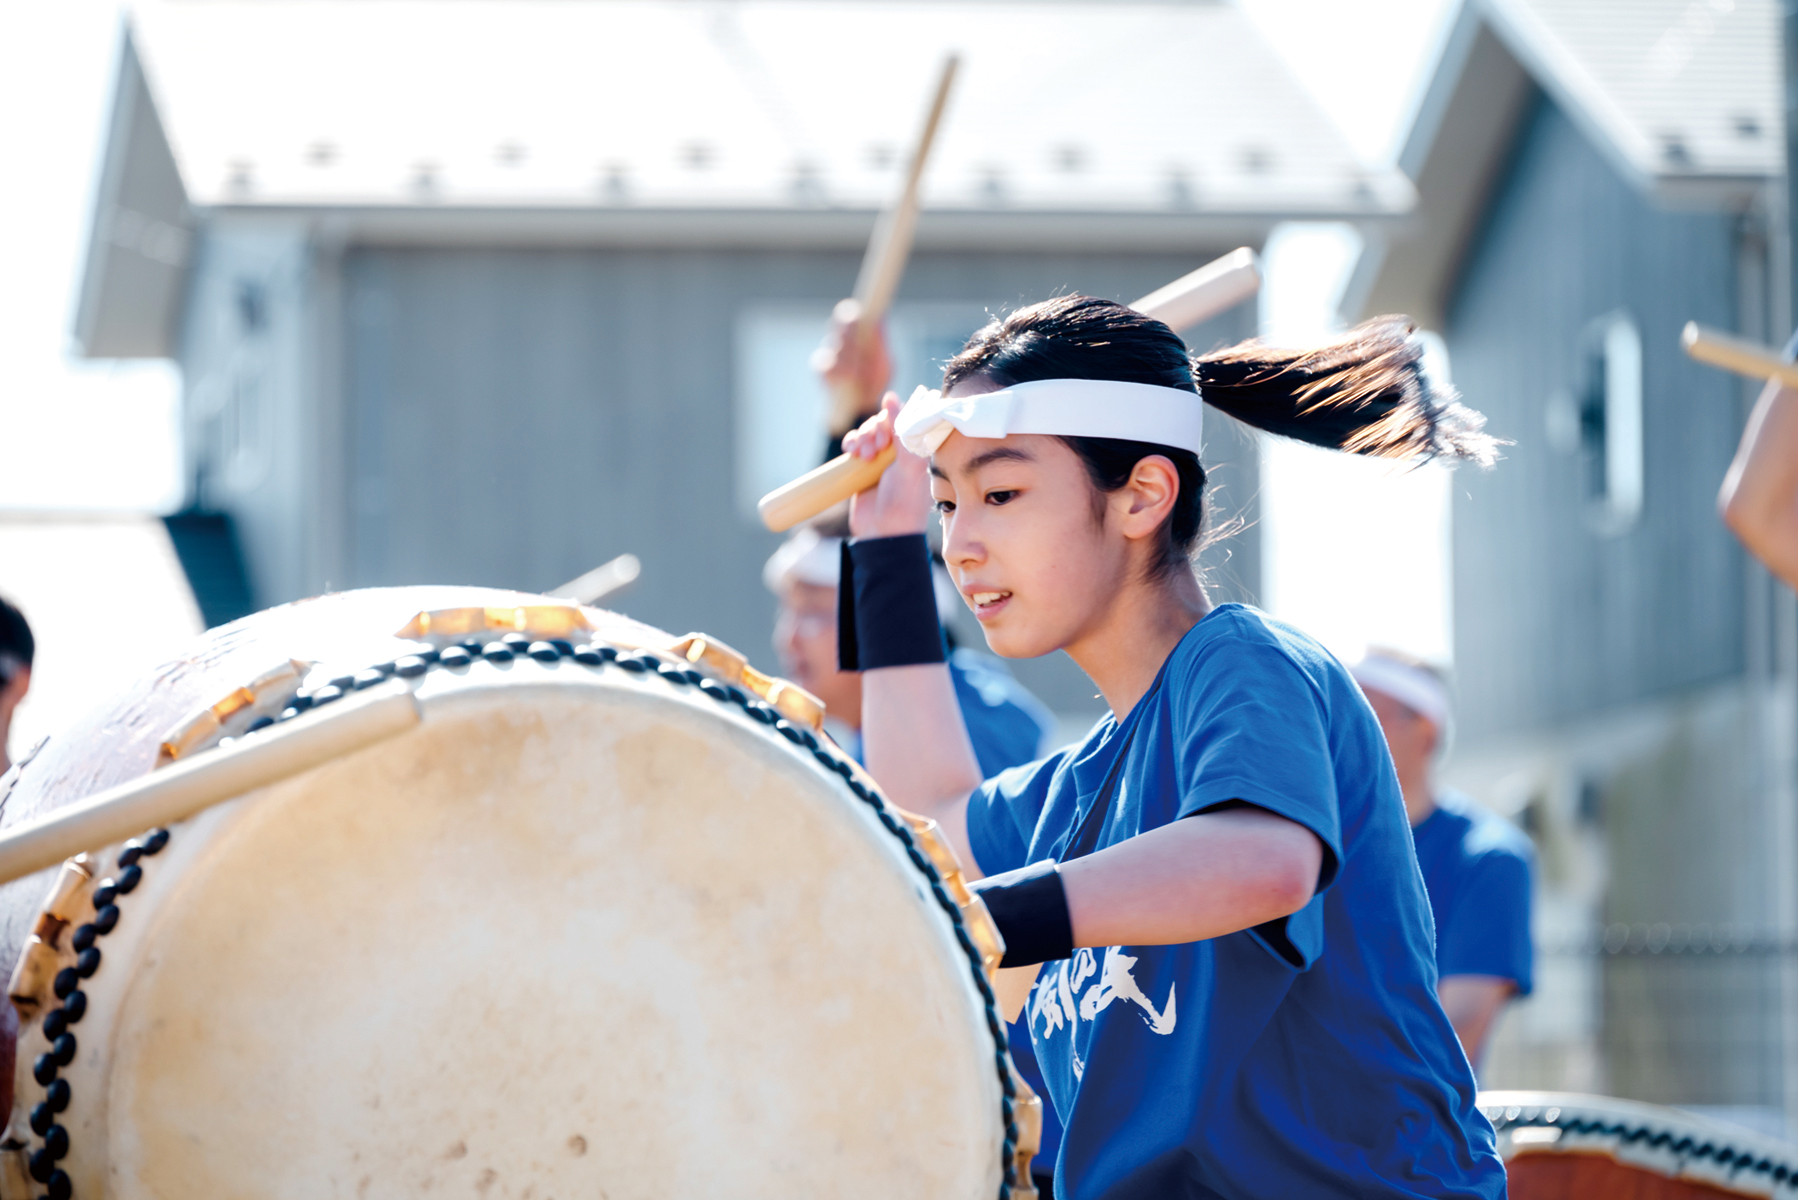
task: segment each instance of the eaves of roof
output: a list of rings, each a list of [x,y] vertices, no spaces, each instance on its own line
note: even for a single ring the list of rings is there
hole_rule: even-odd
[[[661,0],[144,0],[133,13],[107,154],[167,161],[182,192],[179,204],[137,194],[136,175],[115,173],[104,180],[91,234],[80,341],[87,355],[167,353],[170,313],[127,313],[149,294],[111,285],[148,248],[169,258],[208,220],[293,219],[349,240],[562,244],[858,246],[895,183],[931,73],[947,48],[963,53],[964,68],[925,190],[920,246],[1177,250],[1260,233],[1280,218],[1388,220],[1409,210],[1415,195],[1400,171],[1366,167],[1235,7],[1205,0],[747,0],[726,6]]]
[[[1459,267],[1501,171],[1527,102],[1540,92],[1548,95],[1626,179],[1658,203],[1672,207],[1739,210],[1767,203],[1767,190],[1782,174],[1783,135],[1773,0],[1462,0],[1414,113],[1399,164],[1417,186],[1417,209],[1402,226],[1372,237],[1343,297],[1345,316],[1404,311],[1426,326],[1439,327]]]

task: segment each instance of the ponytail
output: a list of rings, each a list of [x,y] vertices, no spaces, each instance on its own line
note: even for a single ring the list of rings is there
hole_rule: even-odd
[[[1481,431],[1485,418],[1461,405],[1451,389],[1433,384],[1421,367],[1422,350],[1406,317],[1374,318],[1327,345],[1307,350],[1275,349],[1253,340],[1194,358],[1168,325],[1120,304],[1071,294],[1020,309],[979,329],[945,366],[943,388],[980,376],[1001,387],[1039,380],[1073,378],[1116,380],[1198,391],[1210,406],[1264,432],[1350,453],[1418,462],[1440,457],[1491,465],[1499,443]],[[1174,463],[1181,483],[1175,509],[1161,530],[1162,546],[1153,568],[1164,573],[1185,568],[1201,542],[1205,472],[1192,451],[1115,439],[1067,436],[1061,439],[1080,457],[1097,494],[1116,492],[1144,456],[1163,455]]]
[[[1264,432],[1350,453],[1403,460],[1458,459],[1489,466],[1496,459],[1497,441],[1483,432],[1484,416],[1461,405],[1452,390],[1436,386],[1422,370],[1422,350],[1407,319],[1385,315],[1362,324],[1337,341],[1308,350],[1273,349],[1251,340],[1192,360],[1192,376],[1207,404]]]

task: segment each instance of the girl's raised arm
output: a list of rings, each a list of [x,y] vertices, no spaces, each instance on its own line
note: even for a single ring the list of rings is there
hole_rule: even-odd
[[[862,676],[862,732],[865,766],[897,805],[938,821],[971,880],[983,874],[971,851],[966,820],[968,795],[983,779],[962,715],[946,663],[929,663],[864,670]],[[851,531],[858,540],[923,535],[932,512],[926,461],[900,447],[896,461],[875,487],[855,497],[851,506]],[[888,393],[879,413],[843,439],[844,453],[872,459],[894,442],[893,423],[901,405],[896,395]]]

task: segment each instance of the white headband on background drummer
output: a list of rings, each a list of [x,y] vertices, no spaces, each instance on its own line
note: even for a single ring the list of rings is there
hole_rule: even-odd
[[[779,595],[788,581],[836,589],[840,584],[842,538],[822,535],[812,528],[802,528],[783,543],[765,563],[762,578],[768,590]],[[963,608],[960,595],[942,564],[935,561],[931,570],[938,617],[946,624]]]
[[[1448,691],[1441,679],[1434,672],[1376,653],[1370,653],[1350,667],[1351,675],[1363,686],[1383,693],[1431,722],[1440,734],[1446,736],[1451,720],[1451,706]]]
[[[939,391],[917,387],[895,421],[895,433],[911,453],[929,457],[954,430],[972,438],[999,439],[1014,434],[1040,434],[1127,440],[1201,452],[1203,403],[1198,392],[1153,385],[1108,380],[1056,379],[1023,383],[977,395],[949,397]]]

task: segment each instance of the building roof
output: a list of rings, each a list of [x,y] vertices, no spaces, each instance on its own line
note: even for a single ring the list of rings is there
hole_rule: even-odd
[[[1357,211],[1404,201],[1387,179],[1368,173],[1237,8],[1217,3],[838,2],[767,0],[704,4],[681,0],[221,3],[166,0],[136,10],[143,57],[191,201],[206,205],[582,205],[623,201],[646,207],[876,207],[889,197],[943,52],[956,48],[966,60],[926,191],[934,207],[1160,210],[1184,204],[1219,209]]]
[[[1543,92],[1559,106],[1625,178],[1660,203],[1678,207],[1746,208],[1761,201],[1765,187],[1784,174],[1779,25],[1776,0],[1463,0],[1412,120],[1399,164],[1418,187],[1418,206],[1407,227],[1369,245],[1343,304],[1351,315],[1401,310],[1438,326],[1454,276],[1512,142],[1518,121],[1531,97]]]
[[[98,256],[177,259],[197,212],[327,214],[350,239],[859,246],[875,211],[891,197],[942,55],[958,50],[963,66],[926,184],[920,245],[1120,245],[1177,248],[1251,234],[1282,217],[1383,218],[1409,209],[1412,189],[1397,170],[1366,167],[1239,9],[1214,0],[281,0],[145,0],[131,14],[93,243]],[[91,265],[78,337],[88,354],[140,353],[141,342],[107,335],[109,265]],[[171,208],[142,164],[168,162],[185,207]]]

